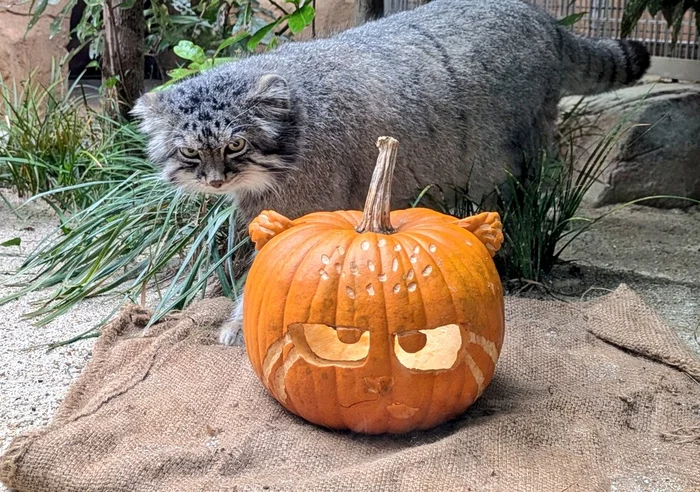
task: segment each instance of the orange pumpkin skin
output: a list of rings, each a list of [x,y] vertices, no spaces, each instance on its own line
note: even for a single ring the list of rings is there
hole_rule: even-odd
[[[390,212],[393,234],[355,231],[362,218],[361,212],[318,212],[280,225],[274,236],[261,248],[249,272],[245,288],[243,329],[247,353],[252,365],[265,387],[285,408],[311,422],[326,427],[366,433],[397,433],[430,428],[458,415],[472,404],[492,380],[504,337],[504,303],[501,283],[491,256],[503,240],[497,214],[481,214],[476,220],[498,220],[496,234],[489,235],[489,223],[480,226],[429,210],[416,208]],[[253,240],[274,228],[269,219],[277,214],[267,211],[259,216],[267,225],[252,224],[250,229]],[[442,348],[432,359],[428,357]]]

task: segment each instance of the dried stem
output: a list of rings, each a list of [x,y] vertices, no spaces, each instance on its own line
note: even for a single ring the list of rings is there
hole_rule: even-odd
[[[398,141],[393,138],[384,136],[379,138],[376,145],[379,149],[379,154],[368,192],[361,223],[356,229],[359,233],[370,232],[389,234],[394,232],[390,219],[391,186],[396,160]]]

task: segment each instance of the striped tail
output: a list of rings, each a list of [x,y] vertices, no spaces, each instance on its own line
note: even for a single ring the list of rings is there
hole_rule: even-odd
[[[596,94],[632,85],[640,79],[646,72],[650,64],[650,56],[648,51],[642,43],[636,41],[626,40],[595,39],[576,36],[561,28],[557,28],[561,43],[561,54],[565,67],[564,91],[569,95],[587,95]]]

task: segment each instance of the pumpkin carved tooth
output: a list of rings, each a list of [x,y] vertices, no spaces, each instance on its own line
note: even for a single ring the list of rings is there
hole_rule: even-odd
[[[244,299],[243,331],[249,360],[265,387],[287,410],[324,427],[370,433],[397,433],[430,428],[462,413],[490,385],[505,335],[502,286],[492,258],[504,241],[499,215],[489,212],[459,220],[424,208],[390,211],[391,178],[396,161],[398,141],[385,136],[378,140],[379,156],[363,211],[316,212],[292,221],[268,209],[250,223],[249,232],[258,252],[247,278]]]

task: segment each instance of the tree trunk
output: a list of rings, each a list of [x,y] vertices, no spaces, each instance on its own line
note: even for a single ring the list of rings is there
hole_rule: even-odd
[[[382,17],[384,13],[384,0],[356,0],[355,4],[356,8],[356,25]]]
[[[386,0],[385,2],[383,14],[387,15],[406,10],[408,10],[427,3],[431,0]]]
[[[143,12],[144,8],[144,0],[135,0],[129,8],[122,8],[123,4],[131,3],[130,0],[105,0],[103,13],[105,26],[103,58],[102,62],[103,100],[107,112],[114,117],[119,115],[128,118],[128,113],[144,89],[144,39],[145,21]]]

